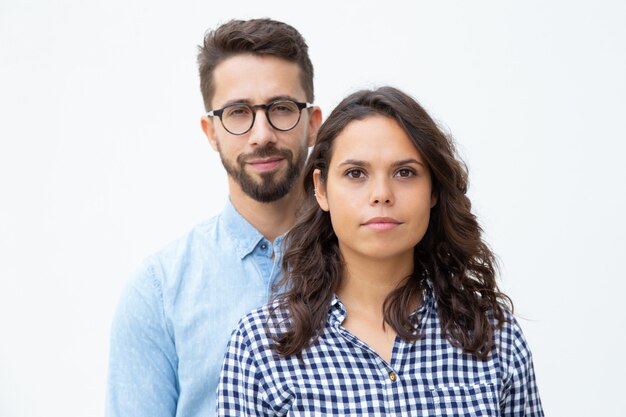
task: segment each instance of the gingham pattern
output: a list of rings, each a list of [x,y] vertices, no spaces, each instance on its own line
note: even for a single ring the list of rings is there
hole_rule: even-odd
[[[267,307],[256,310],[242,319],[231,337],[221,372],[217,404],[218,416],[501,416],[505,417],[544,416],[536,385],[531,355],[521,331],[513,316],[496,335],[496,346],[488,361],[481,361],[453,346],[441,336],[440,323],[434,298],[430,288],[424,292],[424,301],[417,312],[416,325],[423,337],[415,343],[406,343],[397,337],[389,365],[366,345],[340,326],[346,316],[345,308],[336,296],[332,301],[323,335],[311,346],[303,351],[303,362],[296,357],[278,358],[269,348],[270,342],[263,328],[269,314]]]

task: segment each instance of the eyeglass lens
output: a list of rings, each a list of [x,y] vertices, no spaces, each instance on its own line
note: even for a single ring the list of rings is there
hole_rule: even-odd
[[[300,116],[300,110],[295,102],[288,101],[273,102],[267,109],[266,113],[269,123],[275,128],[283,131],[292,129],[298,123]],[[236,104],[225,107],[222,116],[222,122],[225,128],[232,133],[236,134],[248,131],[253,125],[255,116],[255,112],[251,106],[244,104]]]

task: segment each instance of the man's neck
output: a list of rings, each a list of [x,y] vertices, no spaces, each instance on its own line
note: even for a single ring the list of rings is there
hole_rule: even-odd
[[[268,203],[263,203],[253,199],[242,191],[237,185],[233,186],[231,183],[230,192],[231,201],[237,212],[267,239],[272,242],[279,236],[285,233],[293,226],[295,219],[295,213],[302,200],[302,192],[300,188],[295,188],[282,198],[276,201]]]

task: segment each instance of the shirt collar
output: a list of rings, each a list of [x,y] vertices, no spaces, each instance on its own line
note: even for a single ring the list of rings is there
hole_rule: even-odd
[[[422,298],[422,302],[418,308],[410,315],[412,320],[416,325],[420,326],[420,323],[427,317],[429,312],[436,308],[436,301],[434,295],[432,283],[430,279],[424,279]],[[334,294],[330,304],[328,320],[331,325],[340,326],[347,316],[347,310],[336,294]]]
[[[329,309],[328,320],[331,325],[335,327],[339,327],[345,319],[347,315],[347,311],[345,307],[336,294],[333,294]]]
[[[241,259],[253,252],[261,240],[265,237],[247,221],[241,215],[236,209],[229,198],[223,211],[220,216],[220,223],[234,243],[237,254]]]

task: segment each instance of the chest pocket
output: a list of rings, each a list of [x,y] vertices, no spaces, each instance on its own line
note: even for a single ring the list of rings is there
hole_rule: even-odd
[[[486,416],[493,417],[500,416],[498,395],[497,394],[495,385],[491,383],[485,383],[483,384],[461,385],[443,386],[430,390],[429,408],[435,411],[434,415],[441,415],[449,417],[465,417]]]

